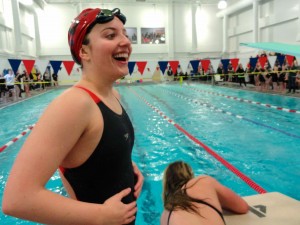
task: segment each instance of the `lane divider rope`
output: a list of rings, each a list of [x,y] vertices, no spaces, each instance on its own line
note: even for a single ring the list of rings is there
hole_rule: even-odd
[[[247,118],[241,115],[236,114],[216,107],[208,103],[200,102],[194,99],[191,99],[178,94],[171,91],[167,90],[164,89],[163,91],[167,92],[173,95],[186,101],[192,102],[192,103],[201,105],[211,109],[217,112],[220,112],[227,115],[235,117],[239,119],[244,120],[259,126],[265,127],[270,129],[281,133],[294,138],[300,139],[300,136],[295,134],[290,133],[284,130],[279,129],[253,120]]]
[[[259,193],[261,194],[266,193],[267,193],[267,191],[257,184],[251,179],[247,176],[241,172],[235,167],[224,159],[218,154],[206,145],[191,134],[174,121],[167,116],[161,111],[157,108],[152,105],[145,99],[137,93],[128,87],[132,93],[133,93],[144,102],[164,119],[174,126],[180,131],[185,134],[188,138],[194,142],[199,145],[217,160],[221,163],[227,168],[241,179],[253,189]]]
[[[22,137],[26,135],[26,134],[32,130],[35,125],[36,124],[33,124],[23,131],[17,136],[10,141],[6,143],[6,144],[1,147],[0,148],[0,153],[2,152],[8,147],[17,141]]]
[[[185,88],[188,88],[199,92],[211,94],[213,95],[225,97],[229,99],[233,99],[233,100],[247,103],[261,106],[265,106],[265,107],[274,109],[290,113],[293,113],[300,114],[300,110],[284,108],[284,107],[277,106],[265,103],[258,102],[241,98],[236,97],[223,94],[218,93],[216,92],[200,90],[196,88],[190,87],[185,86]]]

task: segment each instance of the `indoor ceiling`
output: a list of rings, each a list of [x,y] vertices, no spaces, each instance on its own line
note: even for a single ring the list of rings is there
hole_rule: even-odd
[[[46,2],[50,4],[53,3],[137,3],[135,2],[144,3],[158,3],[156,4],[163,3],[167,3],[172,2],[183,3],[192,4],[190,3],[205,4],[216,4],[220,1],[218,0],[43,0]]]

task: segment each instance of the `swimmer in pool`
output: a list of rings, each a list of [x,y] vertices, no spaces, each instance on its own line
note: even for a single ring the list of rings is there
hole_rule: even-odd
[[[161,217],[160,225],[224,225],[225,223],[222,212],[222,208],[229,210],[236,213],[243,214],[248,212],[248,204],[242,198],[210,176],[200,176],[194,177],[192,169],[188,164],[182,161],[177,161],[170,164],[165,170],[163,178],[163,196],[164,210]]]
[[[45,111],[30,134],[16,159],[7,182],[3,200],[2,209],[5,214],[32,221],[45,224],[108,225],[135,224],[137,208],[136,201],[142,189],[143,181],[143,176],[135,163],[131,160],[131,154],[134,143],[134,131],[129,117],[120,103],[120,96],[113,86],[114,82],[128,74],[128,61],[132,50],[131,43],[127,36],[124,26],[126,18],[118,8],[112,10],[95,8],[83,10],[74,20],[69,30],[68,39],[73,60],[82,67],[82,76],[78,83],[66,91],[51,103]],[[69,196],[68,198],[45,189],[45,185],[56,171],[59,167],[61,176]]]

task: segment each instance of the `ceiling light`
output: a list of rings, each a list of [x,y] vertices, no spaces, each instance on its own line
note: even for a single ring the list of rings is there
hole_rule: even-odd
[[[225,9],[227,7],[227,3],[226,0],[220,0],[218,4],[218,9]]]

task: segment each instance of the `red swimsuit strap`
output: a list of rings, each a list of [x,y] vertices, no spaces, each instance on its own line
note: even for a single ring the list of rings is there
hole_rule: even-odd
[[[94,102],[98,103],[102,100],[92,92],[86,88],[81,86],[75,86],[73,87],[79,88],[86,91],[92,98],[94,101]]]

